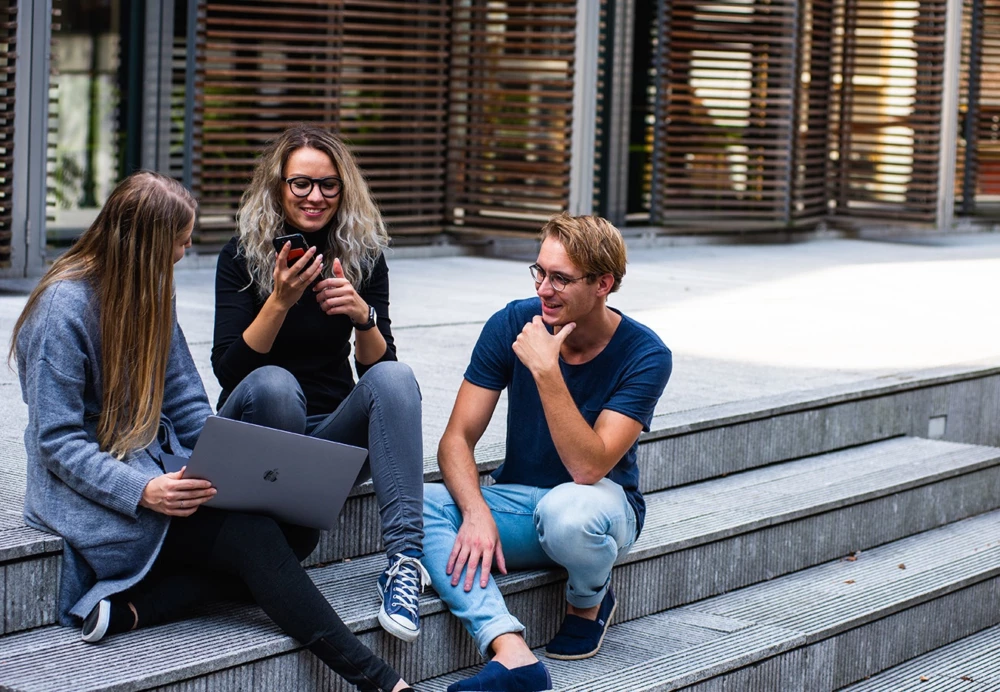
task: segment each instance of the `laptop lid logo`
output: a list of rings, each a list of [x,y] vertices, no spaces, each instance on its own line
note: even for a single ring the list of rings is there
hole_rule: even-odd
[[[269,482],[275,482],[278,480],[279,472],[277,468],[271,469],[265,472],[263,476],[263,479]]]

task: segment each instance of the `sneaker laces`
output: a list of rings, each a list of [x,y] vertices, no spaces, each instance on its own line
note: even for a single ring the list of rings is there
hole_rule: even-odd
[[[392,590],[390,605],[397,605],[405,609],[415,616],[417,615],[419,594],[423,592],[425,586],[431,583],[431,577],[419,559],[401,554],[397,554],[393,563],[386,572],[386,588]]]

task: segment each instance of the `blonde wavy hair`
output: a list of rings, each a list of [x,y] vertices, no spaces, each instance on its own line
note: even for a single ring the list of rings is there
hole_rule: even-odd
[[[271,241],[284,232],[285,216],[282,200],[285,184],[285,167],[291,154],[301,148],[311,148],[325,153],[336,167],[343,182],[339,206],[328,232],[328,253],[324,260],[323,277],[332,277],[334,256],[339,258],[346,277],[357,290],[370,275],[376,261],[388,244],[388,234],[379,210],[373,200],[368,186],[351,153],[343,142],[331,133],[313,126],[298,124],[287,129],[264,149],[253,172],[252,181],[242,197],[237,217],[239,252],[245,257],[251,280],[259,298],[264,301],[274,288],[273,272],[276,255]]]
[[[18,335],[45,290],[61,280],[84,279],[91,283],[99,304],[101,344],[102,399],[97,431],[100,448],[120,459],[133,450],[142,448],[152,442],[158,428],[164,395],[166,371],[173,330],[173,250],[195,219],[196,203],[190,193],[175,180],[154,172],[142,171],[129,176],[114,189],[96,219],[70,249],[53,263],[31,294],[14,327],[8,360],[14,358]]]

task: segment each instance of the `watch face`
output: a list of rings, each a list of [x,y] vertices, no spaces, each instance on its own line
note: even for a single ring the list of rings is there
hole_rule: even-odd
[[[351,322],[358,331],[366,331],[372,328],[376,325],[376,312],[373,306],[369,306],[369,313],[368,322],[361,324]]]

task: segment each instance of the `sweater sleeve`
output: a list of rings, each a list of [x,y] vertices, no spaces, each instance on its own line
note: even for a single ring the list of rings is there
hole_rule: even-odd
[[[215,315],[213,345],[211,356],[213,371],[223,389],[231,391],[252,371],[268,363],[268,355],[253,351],[243,338],[243,333],[254,320],[258,312],[249,275],[244,266],[236,259],[236,240],[232,239],[220,253],[217,264],[215,292]]]
[[[374,307],[377,315],[376,327],[381,333],[386,343],[386,351],[377,362],[397,361],[396,349],[391,330],[391,320],[389,314],[389,287],[388,266],[383,252],[378,258],[369,279],[363,286],[359,294],[370,306]],[[362,364],[355,359],[355,367],[359,378],[375,363],[366,365]]]
[[[163,406],[163,413],[172,423],[179,441],[188,449],[192,449],[200,434],[206,419],[212,412],[204,387],[181,328],[175,319],[167,370]]]
[[[136,517],[143,490],[153,476],[101,450],[97,439],[84,423],[98,412],[86,411],[87,375],[99,373],[99,365],[90,361],[99,354],[95,347],[96,341],[87,329],[85,306],[73,300],[55,301],[58,286],[51,289],[53,295],[36,306],[37,320],[17,358],[24,369],[22,377],[24,399],[29,409],[29,418],[38,436],[39,462],[80,495],[130,517]]]

